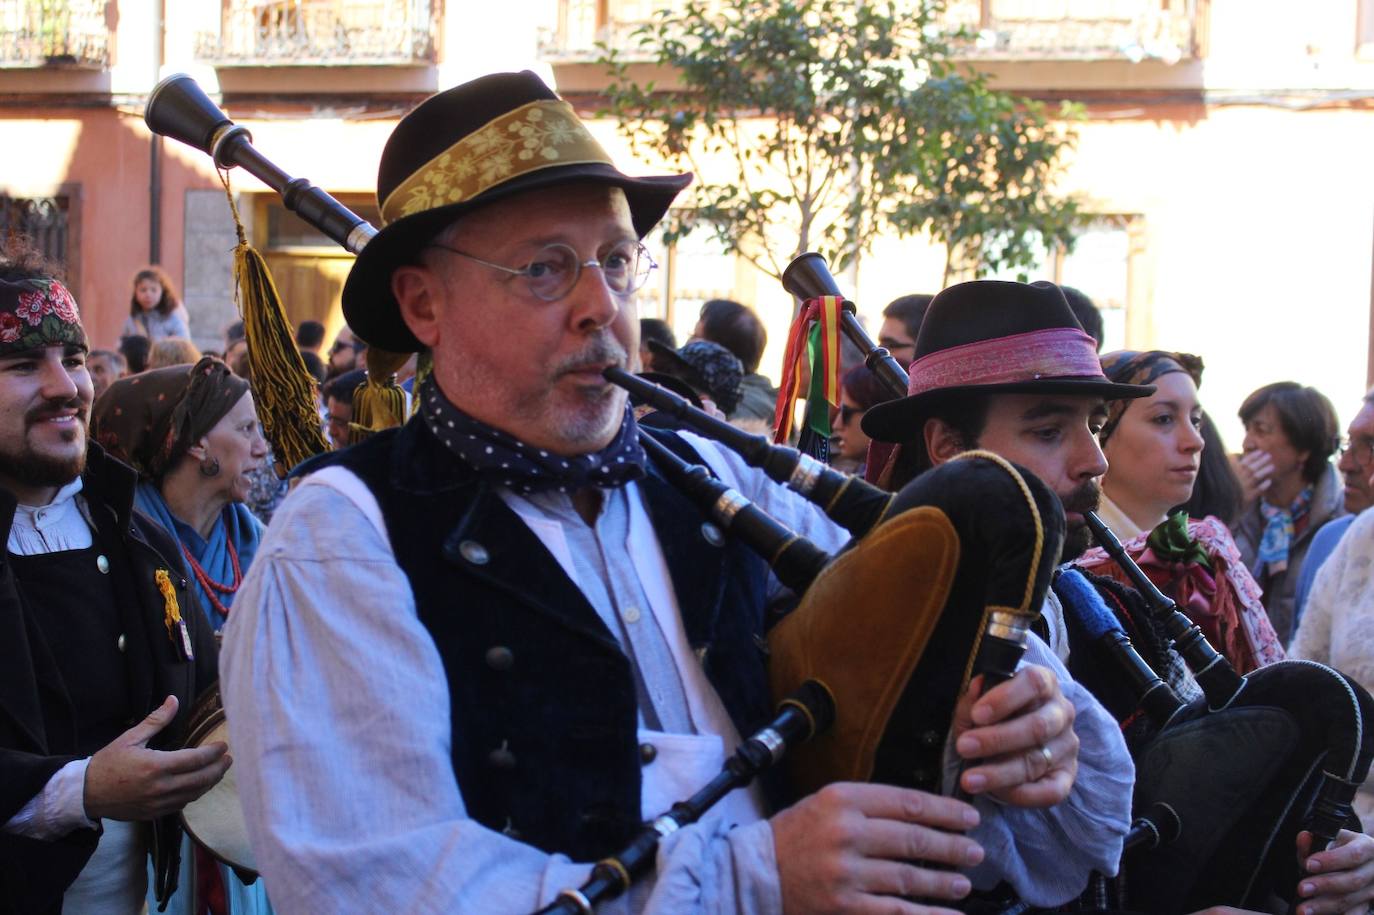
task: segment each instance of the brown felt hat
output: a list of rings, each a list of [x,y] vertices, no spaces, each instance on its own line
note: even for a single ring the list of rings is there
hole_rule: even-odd
[[[397,352],[415,352],[424,348],[404,324],[391,290],[391,274],[397,266],[415,263],[418,249],[457,218],[481,206],[520,192],[562,184],[591,182],[623,189],[636,233],[642,238],[662,217],[677,194],[693,180],[691,174],[631,178],[618,170],[572,109],[533,73],[527,71],[486,75],[428,98],[401,120],[385,145],[379,167],[377,196],[384,226],[365,246],[350,271],[342,295],[344,313],[350,328],[370,345]]]

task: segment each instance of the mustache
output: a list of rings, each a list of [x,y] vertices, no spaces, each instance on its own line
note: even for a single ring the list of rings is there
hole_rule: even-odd
[[[50,419],[72,410],[76,410],[76,419],[84,424],[88,420],[79,397],[70,398],[49,400],[29,410],[25,415],[25,424],[32,424]]]
[[[1077,488],[1067,496],[1061,498],[1061,503],[1066,513],[1071,512],[1084,513],[1090,511],[1096,511],[1100,506],[1102,491],[1100,484],[1095,480],[1090,480]]]
[[[601,365],[609,363],[624,367],[628,360],[628,352],[608,330],[602,330],[593,335],[583,350],[559,360],[552,367],[553,377],[559,377],[567,373],[583,369],[590,365]]]

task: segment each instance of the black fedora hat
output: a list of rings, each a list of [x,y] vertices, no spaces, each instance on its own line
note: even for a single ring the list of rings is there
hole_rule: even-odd
[[[377,196],[384,226],[358,256],[343,287],[343,310],[350,329],[371,345],[401,353],[424,349],[403,322],[389,284],[395,267],[415,262],[419,247],[458,217],[482,205],[528,190],[573,182],[593,182],[624,189],[636,233],[642,238],[661,218],[677,194],[692,181],[690,174],[633,178],[620,172],[570,107],[531,71],[486,75],[428,98],[401,120],[384,146],[379,168]]]
[[[1049,282],[1022,283],[982,280],[958,284],[940,292],[929,305],[916,342],[915,357],[910,367],[907,397],[869,408],[861,423],[864,432],[878,441],[903,442],[915,435],[933,407],[949,396],[972,393],[1052,393],[1120,399],[1148,396],[1156,390],[1153,386],[1114,383],[1103,374],[1094,340],[1083,331],[1059,287]]]

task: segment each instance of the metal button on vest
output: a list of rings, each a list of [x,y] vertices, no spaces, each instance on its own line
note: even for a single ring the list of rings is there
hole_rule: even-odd
[[[701,530],[702,537],[710,544],[719,547],[724,544],[724,536],[720,528],[710,522],[702,523]]]
[[[127,645],[127,639],[125,634],[119,634],[117,641],[117,648],[122,653],[126,651]]]
[[[485,661],[489,668],[496,671],[507,671],[513,666],[514,659],[513,652],[507,647],[498,645],[488,649],[485,655]]]
[[[657,756],[657,748],[651,743],[646,742],[639,745],[639,755],[643,765],[647,765],[653,762]]]
[[[502,746],[491,751],[488,755],[488,763],[494,768],[500,770],[510,770],[516,767],[516,757],[503,742]]]
[[[108,574],[110,566],[108,558],[103,555],[98,555],[96,561],[96,565],[99,572],[103,574]]]
[[[464,540],[459,545],[459,551],[463,558],[474,565],[484,565],[489,561],[490,557],[486,548],[481,544],[472,540]]]
[[[640,620],[642,614],[640,609],[636,606],[631,605],[625,608],[622,612],[622,616],[625,622],[633,624]]]

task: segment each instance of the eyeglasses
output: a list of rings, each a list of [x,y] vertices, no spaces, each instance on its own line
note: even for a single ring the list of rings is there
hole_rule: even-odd
[[[842,404],[839,408],[838,414],[839,420],[842,425],[846,425],[850,420],[863,415],[867,411],[859,407]]]
[[[642,244],[636,241],[624,241],[614,245],[603,258],[581,261],[573,247],[560,243],[552,243],[541,249],[524,267],[514,268],[494,263],[439,243],[431,243],[428,247],[438,248],[511,275],[522,277],[531,294],[544,301],[552,302],[563,298],[577,285],[583,268],[595,267],[600,269],[607,287],[616,295],[629,295],[641,288],[657,265]]]
[[[1374,440],[1363,437],[1353,440],[1346,438],[1341,439],[1339,446],[1339,456],[1350,454],[1359,466],[1369,465],[1374,459]]]

